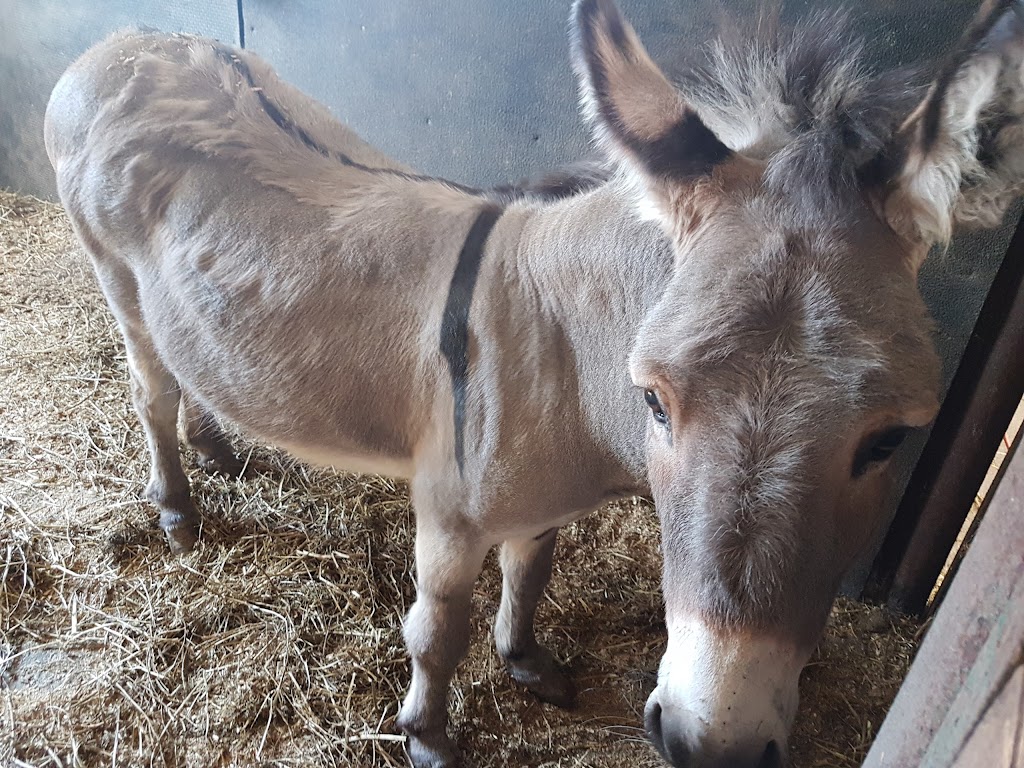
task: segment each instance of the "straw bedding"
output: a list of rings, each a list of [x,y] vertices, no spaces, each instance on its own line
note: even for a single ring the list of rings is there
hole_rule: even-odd
[[[205,523],[198,551],[177,560],[169,556],[151,509],[139,499],[148,468],[143,438],[130,402],[122,343],[60,206],[0,192],[0,765],[65,766],[404,765],[403,744],[393,724],[409,676],[399,626],[412,597],[412,523],[405,486],[386,479],[346,475],[302,466],[270,448],[238,441],[247,468],[239,480],[210,476],[186,464]],[[451,718],[470,766],[658,766],[639,726],[665,639],[659,588],[658,527],[650,506],[633,500],[613,506],[565,530],[555,575],[538,621],[542,639],[570,669],[581,689],[580,707],[568,713],[540,704],[508,679],[488,637],[501,583],[492,557],[476,589],[472,651],[455,678]],[[896,691],[917,643],[920,628],[871,608],[841,600],[802,683],[803,702],[792,744],[796,768],[858,766]]]

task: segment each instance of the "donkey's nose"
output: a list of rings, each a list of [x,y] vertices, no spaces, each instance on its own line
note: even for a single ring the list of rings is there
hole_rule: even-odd
[[[784,768],[784,760],[782,751],[775,740],[754,742],[728,748],[723,752],[715,748],[714,744],[704,745],[698,719],[688,713],[674,713],[669,717],[659,702],[649,700],[645,714],[645,724],[648,737],[655,748],[665,761],[675,768]]]
[[[782,754],[776,742],[773,740],[767,744],[757,768],[782,768],[783,764]]]
[[[685,734],[672,733],[667,740],[663,727],[662,717],[663,713],[661,705],[655,701],[649,701],[645,713],[645,724],[648,737],[657,751],[668,763],[677,768],[687,768],[691,765],[690,758],[690,751]]]

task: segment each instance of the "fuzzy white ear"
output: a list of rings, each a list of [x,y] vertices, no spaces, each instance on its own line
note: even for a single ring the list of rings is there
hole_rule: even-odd
[[[1021,119],[1024,114],[1024,82],[1021,77],[1024,60],[1024,23],[1021,0],[986,0],[956,51],[938,75],[921,104],[904,123],[882,161],[888,189],[884,204],[885,214],[892,227],[907,239],[925,246],[949,241],[958,223],[996,226],[1024,184],[1024,144],[1018,143],[1024,134]]]
[[[731,152],[704,124],[650,58],[631,26],[622,16],[612,0],[576,0],[573,19],[574,43],[573,59],[579,82],[584,112],[593,124],[598,141],[611,157],[630,166],[652,180],[684,180],[703,175],[731,156]]]

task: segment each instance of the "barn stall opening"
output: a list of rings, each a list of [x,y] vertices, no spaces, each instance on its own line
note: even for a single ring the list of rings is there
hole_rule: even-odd
[[[4,258],[5,412],[3,499],[5,674],[6,716],[24,761],[35,764],[79,753],[86,764],[100,759],[165,762],[263,759],[400,765],[402,744],[389,728],[408,678],[398,627],[411,596],[409,510],[402,489],[385,481],[313,471],[257,446],[249,446],[247,472],[238,482],[191,473],[207,524],[206,543],[191,562],[168,559],[138,496],[145,470],[144,449],[129,402],[120,343],[82,257],[75,252],[59,211],[38,200],[4,197]],[[656,522],[645,504],[632,502],[577,524],[561,547],[557,574],[541,624],[585,691],[580,711],[566,714],[532,702],[508,681],[485,636],[499,592],[493,566],[478,585],[473,652],[456,679],[455,721],[471,760],[494,765],[655,761],[638,727],[662,643]],[[916,625],[876,609],[843,602],[805,682],[803,708],[793,746],[796,765],[857,765],[900,679],[917,640]],[[935,269],[937,283],[951,290],[955,284],[944,270],[969,269],[975,294],[959,298],[954,320],[940,316],[951,371],[973,318],[962,304],[984,298],[986,263],[992,272],[1001,255],[997,238],[972,242]],[[453,175],[487,177],[480,169]],[[10,186],[32,189],[24,179]]]

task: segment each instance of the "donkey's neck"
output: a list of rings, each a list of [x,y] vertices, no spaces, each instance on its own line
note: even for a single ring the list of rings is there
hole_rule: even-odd
[[[662,294],[672,267],[671,246],[655,224],[638,219],[629,195],[618,183],[612,182],[592,192],[528,211],[517,251],[516,287],[522,294],[539,296],[545,307],[544,321],[557,324],[568,348],[569,382],[574,380],[581,423],[602,455],[613,459],[637,485],[629,490],[644,491],[647,483],[645,437],[649,412],[629,376],[629,356],[643,319]]]

